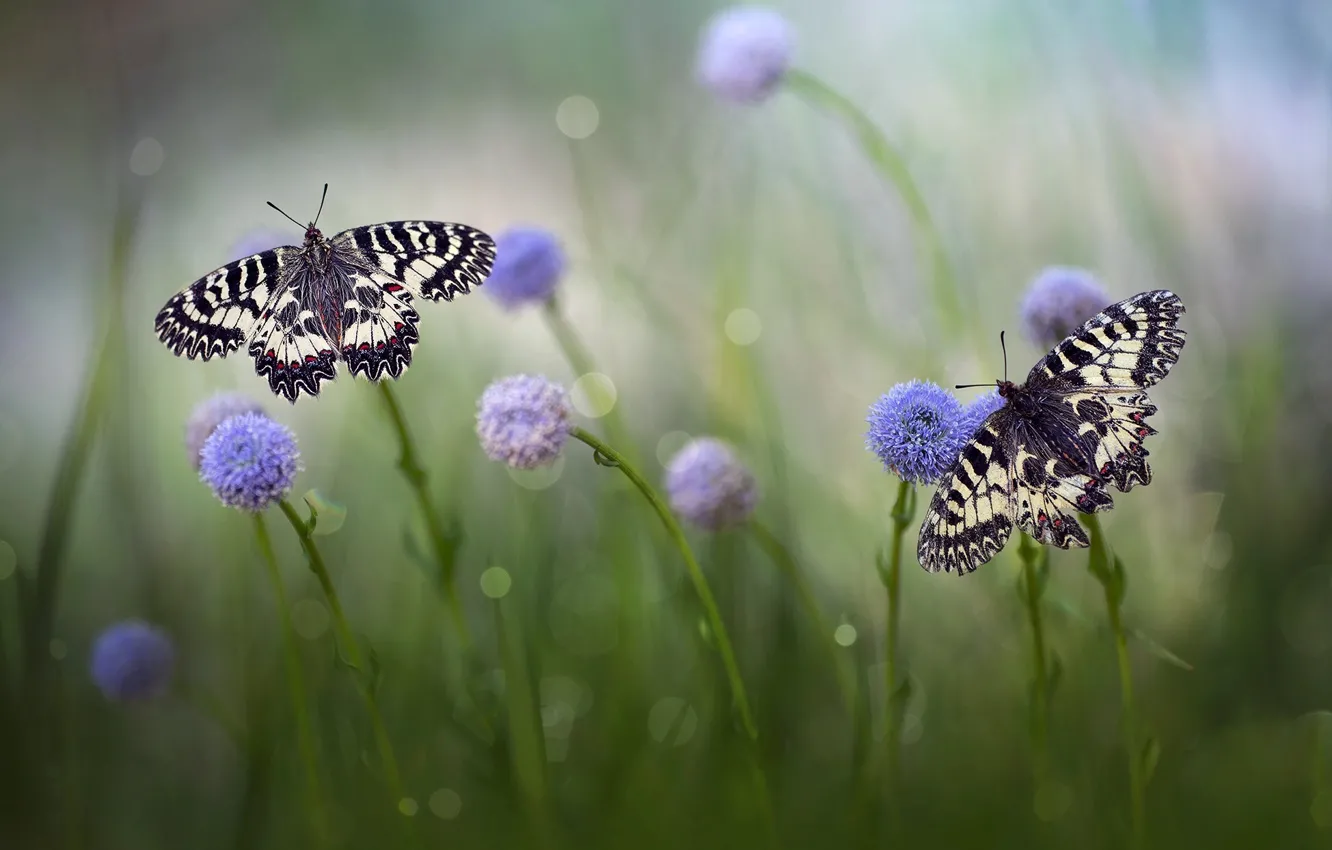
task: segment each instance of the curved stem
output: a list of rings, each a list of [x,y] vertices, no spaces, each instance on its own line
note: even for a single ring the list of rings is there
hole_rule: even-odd
[[[305,769],[310,806],[315,829],[321,845],[326,845],[328,838],[315,744],[297,643],[290,612],[290,607],[268,530],[262,515],[258,513],[254,515],[255,531],[279,613],[290,697],[297,724],[298,743]]]
[[[425,520],[432,550],[439,573],[438,579],[445,595],[460,643],[470,653],[472,642],[456,586],[456,545],[444,528],[429,489],[426,474],[418,459],[418,454],[400,405],[389,382],[381,380],[377,384],[394,425],[400,445],[399,468],[411,486]]]
[[[929,269],[938,308],[944,321],[951,325],[961,313],[961,301],[956,279],[951,268],[940,232],[934,222],[923,194],[914,181],[903,157],[888,140],[882,131],[849,99],[813,75],[797,69],[788,72],[785,85],[815,106],[837,115],[846,121],[859,140],[860,146],[875,168],[895,189],[906,207],[913,222],[918,248],[924,265]]]
[[[599,455],[598,462],[617,467],[639,490],[655,510],[673,541],[681,553],[719,650],[732,693],[734,703],[744,729],[751,741],[757,741],[758,732],[730,639],[709,585],[692,551],[678,522],[667,504],[623,456],[593,434],[580,427],[575,427],[570,434],[588,445]]]
[[[836,673],[840,690],[848,712],[854,712],[855,687],[853,677],[827,623],[809,586],[792,554],[769,528],[756,520],[751,520],[745,525],[758,544],[778,567],[792,586],[802,607],[819,637],[819,643],[827,653]]]
[[[1048,777],[1049,758],[1048,739],[1048,720],[1050,689],[1041,605],[1043,590],[1043,576],[1038,576],[1037,564],[1044,554],[1032,539],[1022,532],[1018,551],[1023,567],[1024,598],[1032,634],[1032,654],[1034,682],[1031,699],[1035,786],[1039,789]]]
[[[1093,514],[1081,516],[1090,533],[1089,569],[1103,586],[1108,618],[1114,638],[1121,689],[1122,730],[1129,768],[1132,838],[1132,846],[1139,848],[1145,847],[1145,785],[1142,760],[1137,741],[1138,735],[1130,659],[1128,654],[1127,637],[1122,621],[1122,605],[1125,589],[1125,581],[1121,564],[1112,555],[1098,518]]]
[[[351,630],[324,561],[306,523],[286,499],[280,501],[280,507],[298,536],[312,571],[318,580],[330,609],[338,640],[345,648],[350,664],[362,675],[367,673],[365,659],[359,644]],[[357,677],[357,688],[363,699],[371,722],[377,749],[395,807],[404,797],[399,768],[373,690]]]

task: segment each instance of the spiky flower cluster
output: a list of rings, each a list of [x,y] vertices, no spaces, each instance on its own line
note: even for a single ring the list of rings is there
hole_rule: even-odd
[[[250,397],[240,393],[219,393],[196,406],[186,424],[185,443],[190,462],[196,471],[200,470],[200,462],[203,445],[221,423],[227,419],[243,413],[262,413],[262,406]]]
[[[131,701],[148,699],[162,694],[168,688],[174,668],[175,650],[172,641],[163,631],[142,621],[130,620],[112,625],[100,634],[93,644],[90,661],[90,677],[108,700]]]
[[[1050,348],[1058,344],[1076,329],[1111,303],[1111,299],[1093,275],[1082,269],[1059,266],[1051,266],[1042,271],[1030,285],[1021,305],[1020,314],[1025,334],[1032,343],[1043,348]]]
[[[290,492],[300,467],[299,454],[294,436],[288,429],[261,413],[248,412],[229,417],[220,423],[204,443],[200,456],[200,476],[224,505],[245,511],[258,513],[277,503]]]
[[[513,227],[496,236],[496,256],[491,272],[482,289],[509,311],[528,305],[544,303],[552,297],[566,267],[566,258],[562,247],[555,235],[546,230],[533,227]]]
[[[699,438],[687,443],[667,464],[665,487],[672,510],[689,522],[710,531],[717,531],[743,523],[754,511],[758,496],[755,478],[727,443],[715,438]]]
[[[872,405],[867,419],[869,426],[865,446],[880,458],[886,469],[906,481],[924,484],[937,482],[952,465],[965,442],[975,431],[967,432],[967,417],[962,405],[953,394],[934,383],[916,380],[895,386]]]
[[[540,376],[516,375],[497,380],[488,386],[479,399],[476,430],[483,449],[488,457],[520,469],[532,469],[554,462],[561,452],[571,430],[569,397],[563,387]]]
[[[795,48],[795,33],[789,22],[775,10],[757,6],[736,6],[717,13],[706,24],[700,40],[695,70],[697,81],[720,99],[738,103],[752,104],[767,99],[780,84],[790,68]]]

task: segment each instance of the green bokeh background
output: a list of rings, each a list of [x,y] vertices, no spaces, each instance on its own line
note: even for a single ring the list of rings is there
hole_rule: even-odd
[[[1146,637],[1130,642],[1140,722],[1162,751],[1147,797],[1149,846],[1317,847],[1332,839],[1332,789],[1323,786],[1319,711],[1332,707],[1332,344],[1332,10],[1317,0],[781,2],[799,34],[798,64],[852,98],[902,151],[936,218],[961,289],[961,309],[941,317],[904,208],[842,125],[787,91],[754,109],[718,105],[690,75],[698,29],[716,7],[687,0],[247,3],[123,1],[4,5],[0,21],[0,551],[0,619],[9,725],[0,750],[0,848],[312,847],[275,613],[249,520],[217,504],[185,459],[182,425],[195,405],[220,389],[247,391],[299,436],[304,465],[295,496],[313,487],[348,508],[344,527],[319,540],[354,627],[379,661],[378,691],[410,803],[387,799],[364,710],[336,655],[319,589],[279,513],[269,518],[299,625],[336,847],[771,847],[746,746],[681,560],[645,502],[576,443],[553,473],[520,476],[484,459],[472,431],[476,397],[491,379],[520,371],[575,381],[539,310],[506,315],[485,293],[420,308],[422,340],[398,390],[442,513],[464,533],[457,580],[476,650],[463,659],[440,591],[414,554],[423,530],[378,393],[345,376],[295,407],[268,394],[244,356],[204,364],[172,357],[154,337],[151,319],[168,296],[225,260],[247,231],[285,226],[267,200],[306,220],[329,182],[324,230],[413,217],[463,221],[492,232],[525,222],[555,231],[571,255],[560,306],[614,386],[631,453],[654,482],[679,432],[730,439],[761,482],[760,518],[796,553],[829,626],[842,625],[862,717],[847,714],[824,644],[775,566],[746,532],[689,536],[718,595],[756,711],[777,836],[783,846],[1122,847],[1130,840],[1118,679],[1100,593],[1081,551],[1053,552],[1045,621],[1063,672],[1051,713],[1055,787],[1034,794],[1028,720],[1030,637],[1018,594],[1016,544],[965,581],[915,568],[913,521],[903,582],[902,661],[910,676],[900,783],[888,790],[872,770],[882,749],[884,593],[875,569],[896,484],[862,446],[866,408],[898,380],[989,381],[1002,369],[996,335],[1006,328],[1015,377],[1041,354],[1016,332],[1022,288],[1048,263],[1090,267],[1116,298],[1163,286],[1183,297],[1188,344],[1172,376],[1154,390],[1153,485],[1119,497],[1103,525],[1129,576],[1125,618]],[[32,573],[60,455],[106,327],[123,334],[108,404],[74,504],[52,647],[59,700],[35,714],[17,678],[19,573]],[[105,626],[131,616],[160,623],[180,647],[176,689],[149,705],[108,704],[86,678],[89,644]],[[571,140],[555,121],[560,102],[577,94],[596,104],[596,132]],[[114,222],[132,208],[123,304],[110,299]],[[458,705],[464,676],[501,727],[487,736]],[[741,307],[757,314],[762,333],[748,346],[727,339],[726,318]],[[165,152],[154,174],[134,174],[130,154],[148,136]],[[481,593],[480,574],[501,565],[513,584],[499,604]],[[15,740],[50,741],[41,760],[18,759]],[[502,634],[526,675],[503,674]],[[895,806],[898,832],[876,831]]]

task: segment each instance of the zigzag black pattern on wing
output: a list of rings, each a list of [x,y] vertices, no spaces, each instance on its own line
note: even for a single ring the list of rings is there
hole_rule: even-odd
[[[480,287],[489,275],[495,256],[495,245],[490,236],[474,228],[456,223],[424,221],[398,221],[362,227],[346,231],[334,238],[334,243],[346,238],[386,274],[407,286],[413,294],[433,300],[451,301],[456,295],[468,293],[472,287]]]

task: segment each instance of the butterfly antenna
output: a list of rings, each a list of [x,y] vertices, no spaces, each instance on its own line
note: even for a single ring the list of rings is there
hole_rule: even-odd
[[[1001,331],[1000,340],[1001,338],[1001,350],[1003,351],[1004,373],[1004,382],[1007,383],[1007,362],[1005,338],[1005,332]],[[975,384],[955,385],[955,389],[982,387],[988,387],[993,385],[986,383],[984,384]]]
[[[319,218],[322,213],[322,209],[326,198],[328,187],[328,183],[324,183],[323,193],[321,197],[321,202],[313,224],[317,225]]]
[[[272,202],[268,200],[267,204],[289,220],[304,230],[305,226],[278,207]]]

